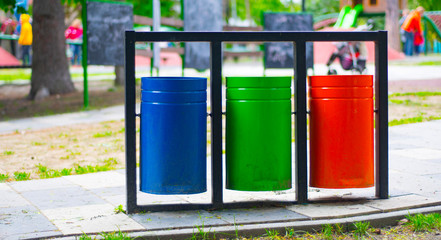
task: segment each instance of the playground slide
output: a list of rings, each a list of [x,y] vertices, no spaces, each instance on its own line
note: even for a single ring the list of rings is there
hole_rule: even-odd
[[[352,9],[348,6],[344,6],[340,12],[339,16],[335,25],[334,24],[334,28],[348,28],[355,27],[357,18],[362,11],[363,11],[363,7],[361,4],[357,4],[354,8],[355,9]]]
[[[350,6],[347,5],[343,7],[340,12],[337,20],[334,26],[334,28],[340,28],[346,15],[350,12],[351,9]]]
[[[351,9],[349,13],[344,17],[343,22],[341,26],[343,28],[348,28],[355,27],[357,18],[362,11],[363,11],[363,7],[361,4],[357,4],[353,9]]]

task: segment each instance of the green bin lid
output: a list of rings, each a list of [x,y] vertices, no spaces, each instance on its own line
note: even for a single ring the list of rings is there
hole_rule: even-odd
[[[291,98],[291,88],[227,88],[226,95],[226,100],[287,100]]]
[[[291,83],[292,77],[287,76],[283,76],[281,77],[226,77],[226,82],[227,88],[289,88],[291,87]]]

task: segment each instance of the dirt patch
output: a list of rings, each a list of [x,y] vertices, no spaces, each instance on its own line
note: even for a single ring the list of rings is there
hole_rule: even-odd
[[[0,86],[0,121],[19,118],[41,116],[61,113],[81,111],[84,105],[82,88],[81,83],[75,83],[77,91],[63,95],[54,95],[38,101],[29,101],[26,98],[30,90],[30,85],[6,85]],[[123,87],[113,87],[113,81],[94,81],[89,83],[89,103],[90,109],[97,109],[115,105],[124,104],[124,91]]]
[[[81,124],[63,127],[58,127],[36,131],[26,131],[16,132],[12,134],[0,135],[0,144],[2,151],[0,154],[0,173],[12,175],[15,172],[26,172],[31,173],[31,178],[39,178],[39,174],[38,165],[53,169],[59,170],[66,168],[74,170],[77,165],[82,166],[88,166],[105,165],[110,159],[113,163],[111,168],[120,168],[124,167],[124,154],[125,150],[124,135],[124,120],[118,121],[111,121],[92,124]]]

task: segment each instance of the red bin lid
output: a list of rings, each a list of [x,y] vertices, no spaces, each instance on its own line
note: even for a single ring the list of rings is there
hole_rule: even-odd
[[[308,83],[310,87],[373,87],[373,75],[327,75],[325,76],[309,76]]]

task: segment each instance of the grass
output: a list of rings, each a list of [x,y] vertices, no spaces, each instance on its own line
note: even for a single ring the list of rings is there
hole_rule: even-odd
[[[419,116],[417,117],[405,118],[401,119],[397,119],[389,121],[389,126],[394,126],[398,125],[416,123],[430,121],[437,120],[441,119],[441,116],[429,116],[425,117],[423,116]]]
[[[118,232],[106,233],[102,233],[98,235],[93,237],[86,234],[81,235],[79,238],[79,240],[93,240],[97,239],[108,240],[129,240],[134,239],[136,238],[129,237],[126,233],[119,231]]]
[[[74,164],[74,168],[64,168],[60,170],[55,169],[51,169],[46,166],[38,163],[35,167],[37,168],[37,173],[41,179],[55,178],[65,176],[72,175],[73,170],[77,174],[83,174],[106,171],[113,170],[118,163],[117,158],[110,158],[103,160],[103,164],[92,165],[88,165],[82,166],[78,164]],[[20,172],[16,171],[18,172],[14,172],[14,177],[15,178],[11,179],[8,174],[0,174],[0,182],[10,181],[12,180],[19,181],[23,181],[30,180],[31,172]]]
[[[2,69],[2,71],[0,71],[0,79],[9,82],[20,80],[30,80],[31,78],[31,70],[29,69]],[[107,73],[89,73],[88,76],[108,76],[109,78],[110,79],[114,78],[115,74],[113,72],[109,72]],[[83,77],[83,73],[71,73],[71,77],[74,78],[81,78]]]
[[[72,168],[63,168],[62,170],[48,169],[46,166],[39,164],[36,167],[38,168],[38,172],[41,179],[54,178],[58,177],[71,175],[72,171]]]
[[[409,220],[408,221],[407,225],[414,231],[419,232],[431,232],[435,230],[441,230],[441,215],[438,213],[431,213],[433,214],[422,215],[424,214],[409,215],[405,217]]]
[[[8,181],[10,178],[8,174],[1,174],[0,172],[0,183]]]
[[[116,207],[115,206],[114,213],[119,214],[120,213],[124,213],[125,215],[126,212],[121,204],[119,205]]]
[[[25,181],[30,179],[30,173],[24,172],[20,172],[16,171],[15,173],[14,171],[14,179],[17,181]]]
[[[3,155],[8,156],[12,155],[16,152],[12,151],[6,150],[8,151],[4,151],[3,154]]]

